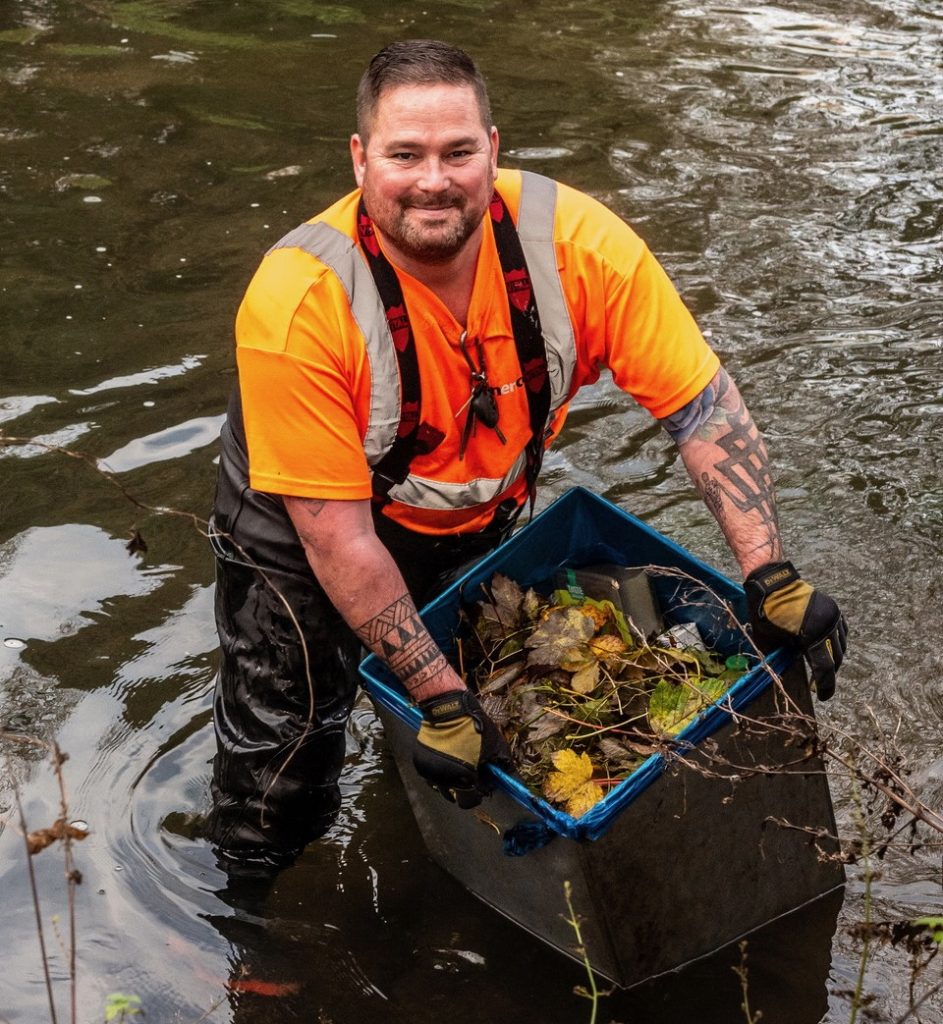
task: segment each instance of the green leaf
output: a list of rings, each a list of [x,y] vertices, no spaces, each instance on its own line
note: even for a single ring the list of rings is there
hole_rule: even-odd
[[[128,55],[132,52],[125,47],[115,45],[97,44],[61,43],[48,43],[46,49],[60,56],[69,58],[98,57],[113,57],[117,55]]]
[[[36,27],[25,27],[23,28],[0,31],[0,44],[4,43],[21,44],[28,44],[41,35],[44,30]]]
[[[109,1024],[113,1021],[124,1022],[127,1018],[137,1015],[143,1015],[140,998],[135,995],[116,992],[107,995],[105,1005],[105,1023]]]
[[[112,183],[111,179],[92,173],[71,173],[58,178],[55,183],[56,190],[62,192],[70,189],[91,190],[99,190],[109,187]]]
[[[659,680],[651,695],[648,714],[649,723],[654,732],[673,736],[679,734],[696,716],[701,710],[722,696],[727,687],[724,681],[715,677],[700,679],[696,684],[692,682],[675,683],[665,678]]]

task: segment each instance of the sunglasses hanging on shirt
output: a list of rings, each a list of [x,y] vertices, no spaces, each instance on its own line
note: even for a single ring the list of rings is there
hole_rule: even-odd
[[[494,430],[501,443],[506,444],[506,439],[498,425],[499,411],[496,399],[488,381],[481,343],[477,342],[478,358],[477,366],[467,347],[467,333],[463,331],[459,340],[459,346],[470,370],[471,378],[471,395],[463,408],[468,407],[468,413],[463,430],[459,451],[459,460],[463,459],[469,440],[475,427],[476,421],[480,421],[485,427]]]

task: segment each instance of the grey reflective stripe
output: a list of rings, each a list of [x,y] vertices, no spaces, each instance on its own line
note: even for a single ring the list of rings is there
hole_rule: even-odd
[[[470,508],[490,502],[512,486],[524,472],[527,456],[522,452],[503,478],[479,478],[465,483],[452,483],[429,479],[410,474],[403,483],[392,487],[389,492],[389,497],[396,501],[409,506],[438,511]]]
[[[277,242],[270,251],[283,248],[298,248],[317,258],[334,272],[347,294],[353,316],[365,339],[371,378],[370,410],[368,424],[363,443],[368,463],[372,466],[390,449],[400,423],[400,388],[390,383],[399,381],[398,364],[385,312],[370,271],[353,239],[324,223],[317,222],[300,225]]]
[[[555,412],[569,397],[576,361],[576,343],[559,273],[554,242],[554,224],[558,184],[551,179],[528,171],[522,171],[522,189],[517,227],[534,291],[546,348],[551,390],[551,412]]]

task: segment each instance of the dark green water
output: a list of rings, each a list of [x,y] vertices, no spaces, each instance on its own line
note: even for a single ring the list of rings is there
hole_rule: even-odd
[[[911,783],[931,806],[943,805],[943,698],[940,687],[943,367],[942,11],[934,0],[800,0],[779,6],[666,2],[330,4],[301,0],[6,0],[0,8],[0,416],[3,431],[99,459],[140,502],[205,515],[212,496],[216,437],[232,376],[231,320],[243,288],[267,245],[352,186],[347,150],[354,86],[367,59],[386,42],[402,36],[443,36],[474,52],[489,79],[506,163],[548,173],[597,195],[632,222],[660,257],[730,368],[767,435],[776,468],[784,530],[792,560],[841,598],[853,630],[853,653],[822,719],[857,737],[893,736],[913,768]],[[222,996],[209,1021],[556,1023],[587,1020],[589,1007],[571,993],[582,971],[477,903],[427,860],[369,707],[358,708],[350,735],[345,809],[339,827],[282,878],[267,903],[236,914],[217,894],[222,879],[191,821],[207,809],[214,641],[210,555],[191,521],[136,509],[87,464],[37,445],[0,451],[0,725],[58,740],[71,756],[66,768],[72,816],[88,820],[94,834],[79,847],[80,1019],[99,1021],[107,992],[138,993],[152,1021],[194,1021]],[[626,507],[727,572],[734,568],[664,435],[606,383],[578,397],[562,443],[546,464],[542,503],[581,483]],[[852,867],[843,908],[787,922],[751,946],[751,1002],[768,1023],[845,1022],[860,950],[845,928],[863,915],[860,873]],[[1,768],[0,1019],[16,1024],[49,1019],[20,841],[10,818],[13,776],[20,781],[29,824],[48,825],[58,812],[56,784],[40,758],[8,745]],[[604,1002],[600,1022],[739,1021],[737,980],[723,961]],[[943,913],[939,844],[912,856],[890,855],[872,892],[878,920]],[[906,1005],[905,956],[879,949],[866,974],[883,1019],[895,1020]],[[47,918],[63,912],[61,864],[50,851],[35,860]],[[242,968],[247,977],[298,986],[282,996],[224,994]],[[853,805],[842,779],[832,779],[841,829],[851,837]],[[49,934],[61,1019],[67,1019],[63,957]],[[131,558],[124,547],[133,526],[143,532],[149,551]],[[941,999],[921,1010],[925,1024],[942,1023]],[[724,865],[696,863],[707,887]]]

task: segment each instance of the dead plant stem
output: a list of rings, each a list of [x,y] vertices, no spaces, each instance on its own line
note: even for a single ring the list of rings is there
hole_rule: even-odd
[[[57,1017],[52,988],[48,956],[46,946],[37,886],[28,839],[28,832],[19,792],[19,786],[14,781],[14,792],[24,844],[32,899],[36,922],[37,934],[41,951],[42,967],[49,1005],[51,1024],[57,1024]]]

